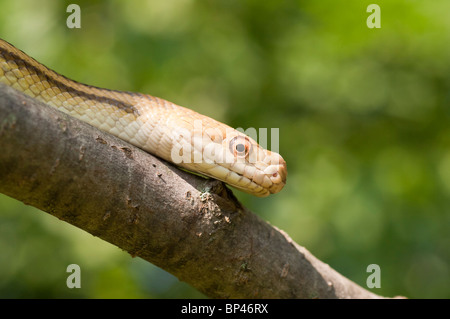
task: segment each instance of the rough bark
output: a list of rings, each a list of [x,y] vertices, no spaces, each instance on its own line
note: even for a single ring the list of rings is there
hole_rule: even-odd
[[[212,298],[379,298],[338,273],[291,240],[288,235],[262,220],[239,203],[228,188],[220,182],[205,179],[185,172],[119,139],[0,84],[0,192],[57,217],[164,269]]]

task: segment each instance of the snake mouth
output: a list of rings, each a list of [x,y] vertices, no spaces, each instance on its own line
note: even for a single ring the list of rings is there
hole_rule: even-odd
[[[260,154],[259,160],[255,163],[249,162],[228,166],[229,172],[224,180],[228,184],[243,191],[258,197],[265,197],[279,192],[285,187],[287,176],[287,168],[285,160],[277,153],[266,150],[263,150]]]
[[[205,171],[201,173],[202,175],[221,180],[232,187],[247,193],[259,197],[265,197],[277,193],[282,190],[286,183],[287,171],[285,162],[282,159],[279,164],[267,166],[264,170],[254,168],[254,174],[250,177],[224,167],[222,166],[215,166],[213,171]],[[218,177],[220,171],[222,177]]]
[[[276,157],[274,161],[275,164],[268,165],[265,169],[259,169],[257,174],[254,174],[252,178],[249,178],[241,175],[241,183],[237,184],[234,184],[229,181],[224,181],[232,186],[243,191],[258,197],[266,197],[272,194],[280,192],[284,187],[286,183],[287,175],[287,168],[286,163],[282,157],[275,153],[271,153],[271,158]],[[247,182],[242,184],[243,180]]]

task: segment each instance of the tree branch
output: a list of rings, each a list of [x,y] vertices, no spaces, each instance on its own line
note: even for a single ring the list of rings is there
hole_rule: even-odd
[[[0,83],[0,192],[40,209],[107,241],[166,270],[210,297],[217,298],[379,298],[341,275],[317,259],[308,251],[291,240],[288,235],[262,220],[239,203],[230,191],[221,182],[205,179],[182,171],[170,164],[142,151],[119,139],[58,111]]]

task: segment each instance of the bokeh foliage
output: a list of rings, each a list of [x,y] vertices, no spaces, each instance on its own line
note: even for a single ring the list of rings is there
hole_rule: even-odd
[[[66,7],[74,1],[0,0],[0,36],[56,71],[81,82],[113,89],[137,91],[162,97],[210,116],[235,127],[280,128],[280,151],[288,163],[288,184],[280,194],[262,199],[234,191],[247,207],[286,232],[297,242],[347,277],[366,287],[366,267],[373,263],[381,265],[381,288],[372,291],[385,296],[403,295],[413,298],[450,298],[450,222],[450,28],[450,1],[378,0],[381,10],[381,29],[366,28],[367,6],[374,1],[352,0],[291,1],[191,0],[153,1],[76,1],[82,9],[82,29],[68,29]],[[1,195],[0,200],[0,297],[125,298],[205,297],[165,272],[53,217]],[[66,266],[72,263],[80,264],[82,271],[82,288],[71,290],[66,287]]]

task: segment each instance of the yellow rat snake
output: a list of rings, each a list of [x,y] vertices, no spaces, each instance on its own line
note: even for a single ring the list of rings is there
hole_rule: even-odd
[[[144,94],[104,89],[79,83],[69,79],[49,69],[4,40],[0,39],[0,81],[63,112],[90,124],[95,127],[118,137],[150,153],[190,171],[217,179],[248,193],[261,197],[280,191],[285,184],[287,174],[286,163],[280,155],[265,149],[247,135],[209,117],[159,98]]]

